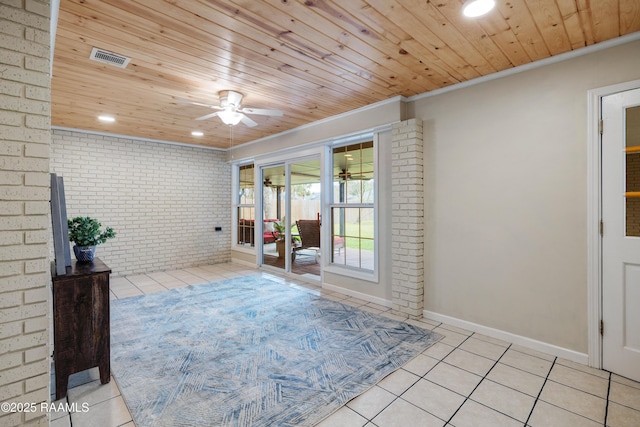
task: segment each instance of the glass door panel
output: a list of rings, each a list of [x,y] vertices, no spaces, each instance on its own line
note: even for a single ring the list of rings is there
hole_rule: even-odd
[[[320,257],[321,251],[320,245],[321,235],[320,231],[321,195],[320,158],[290,164],[290,205],[291,221],[287,224],[291,227],[292,247],[292,253],[291,272],[320,279],[321,267]]]
[[[625,114],[626,169],[626,190],[625,194],[626,198],[626,236],[640,237],[640,106],[630,108],[627,108]]]
[[[262,168],[262,186],[263,224],[261,228],[262,235],[258,237],[258,227],[256,230],[256,240],[260,239],[262,243],[262,264],[271,266],[283,269],[287,269],[285,255],[287,248],[285,241],[285,231],[282,227],[286,222],[285,218],[286,212],[286,177],[284,164],[278,166]]]

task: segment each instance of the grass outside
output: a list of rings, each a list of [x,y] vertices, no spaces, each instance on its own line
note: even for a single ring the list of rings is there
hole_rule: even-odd
[[[359,224],[352,222],[345,223],[345,246],[348,248],[358,249],[359,248],[363,250],[374,251],[374,221],[364,221]]]
[[[359,225],[358,223],[350,222],[345,223],[345,246],[348,248],[357,249],[359,248],[363,250],[374,251],[374,221],[364,221]],[[295,235],[299,234],[296,224],[292,223],[291,233]]]

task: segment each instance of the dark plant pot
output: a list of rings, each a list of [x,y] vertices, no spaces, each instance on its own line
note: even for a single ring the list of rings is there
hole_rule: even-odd
[[[75,256],[78,262],[93,262],[95,254],[96,246],[79,246],[75,245],[73,248]]]
[[[285,256],[285,251],[286,249],[284,240],[277,240],[276,242],[276,246],[278,254],[278,258],[283,259]]]

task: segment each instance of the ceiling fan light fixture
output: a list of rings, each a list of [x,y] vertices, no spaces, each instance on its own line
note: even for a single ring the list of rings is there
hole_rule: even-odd
[[[495,7],[495,0],[467,0],[463,6],[463,14],[468,17],[475,18],[484,15],[490,11]]]
[[[220,118],[224,124],[231,126],[237,125],[241,121],[243,114],[233,110],[229,109],[224,109],[226,110],[221,111],[217,114]]]

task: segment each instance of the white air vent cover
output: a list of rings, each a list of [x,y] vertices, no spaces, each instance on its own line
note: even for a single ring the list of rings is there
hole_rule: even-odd
[[[116,66],[121,68],[125,68],[132,59],[127,57],[114,53],[97,48],[94,47],[91,52],[90,59],[101,62]]]

